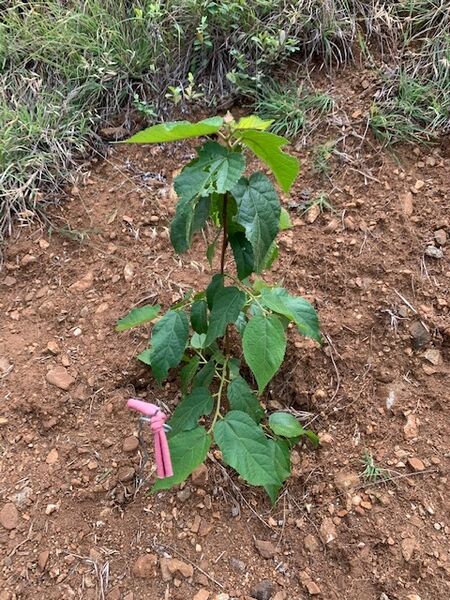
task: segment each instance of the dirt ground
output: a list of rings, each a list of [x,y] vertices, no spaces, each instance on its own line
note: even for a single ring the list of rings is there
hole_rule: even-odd
[[[151,455],[147,461],[137,438],[150,442],[148,432],[139,432],[137,417],[125,408],[125,398],[136,394],[172,410],[179,398],[175,372],[161,390],[134,357],[145,345],[147,330],[115,334],[114,322],[134,305],[159,302],[166,308],[190,287],[202,288],[208,279],[199,239],[191,253],[176,258],[168,238],[168,224],[175,208],[170,186],[174,171],[192,154],[193,144],[181,143],[168,147],[115,147],[106,161],[92,161],[84,178],[51,216],[63,229],[50,235],[43,227],[24,228],[7,249],[0,285],[2,314],[0,344],[0,490],[1,600],[69,600],[225,599],[296,600],[318,597],[327,600],[443,600],[450,597],[449,502],[450,262],[450,147],[406,148],[395,154],[380,151],[369,138],[361,140],[367,90],[357,78],[340,93],[343,103],[350,99],[355,124],[334,115],[333,130],[317,132],[314,139],[296,148],[303,170],[291,198],[282,198],[294,221],[294,228],[281,235],[281,258],[268,278],[313,301],[319,312],[326,343],[322,348],[292,335],[286,361],[263,400],[268,408],[289,407],[322,436],[321,448],[299,447],[293,454],[293,476],[273,509],[262,492],[247,487],[235,475],[222,468],[212,453],[205,470],[181,489],[148,496],[148,479],[154,477]],[[319,176],[313,167],[313,145],[333,137],[345,138],[327,176]],[[302,214],[302,202],[324,191],[336,211]],[[380,470],[374,482],[362,475],[371,459]]]

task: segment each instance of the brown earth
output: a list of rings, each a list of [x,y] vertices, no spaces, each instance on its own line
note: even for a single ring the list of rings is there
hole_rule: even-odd
[[[312,141],[297,150],[304,169],[291,198],[282,199],[294,218],[294,228],[281,235],[281,258],[267,280],[280,281],[290,290],[315,301],[327,343],[321,348],[293,335],[286,362],[263,400],[268,408],[288,407],[322,436],[321,448],[299,447],[293,454],[293,476],[273,509],[260,490],[249,489],[211,456],[204,473],[181,489],[149,496],[146,477],[154,477],[152,464],[130,436],[140,436],[136,416],[125,409],[124,400],[134,393],[172,409],[179,397],[175,372],[162,390],[133,358],[145,345],[147,330],[115,334],[113,324],[135,304],[160,302],[165,308],[192,286],[203,288],[209,277],[198,241],[190,254],[176,258],[168,240],[168,225],[175,206],[170,188],[173,172],[192,154],[192,143],[150,148],[115,147],[107,161],[91,163],[89,173],[51,218],[65,227],[50,235],[37,227],[22,230],[19,239],[10,244],[0,282],[1,297],[0,386],[3,396],[0,417],[1,485],[0,489],[1,599],[218,599],[255,597],[260,599],[438,600],[450,597],[449,510],[448,464],[449,452],[450,265],[444,235],[450,236],[450,148],[405,148],[394,156],[357,137],[365,128],[339,122],[334,114],[334,133],[342,139],[329,178],[313,171]],[[292,206],[325,191],[336,211],[302,215]],[[370,481],[362,475],[364,452],[370,453],[385,480]],[[355,109],[366,97],[357,80],[340,93]],[[424,253],[428,245],[444,250],[442,259]]]

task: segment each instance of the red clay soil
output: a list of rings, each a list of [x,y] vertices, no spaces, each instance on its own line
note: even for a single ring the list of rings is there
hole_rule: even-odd
[[[0,387],[3,398],[0,415],[0,533],[1,555],[0,599],[223,600],[230,598],[356,600],[443,600],[450,597],[449,512],[448,463],[449,459],[450,289],[450,157],[449,148],[407,148],[394,157],[353,136],[345,150],[362,158],[357,164],[334,160],[331,180],[314,172],[311,151],[298,150],[304,169],[291,197],[282,200],[293,216],[294,228],[281,234],[281,258],[267,278],[311,299],[319,311],[326,342],[322,348],[292,333],[286,361],[263,400],[268,409],[289,407],[322,436],[321,448],[298,447],[293,456],[293,475],[274,508],[261,491],[249,488],[211,455],[204,471],[178,489],[153,496],[146,494],[155,469],[139,445],[137,416],[124,408],[127,396],[138,395],[172,410],[179,398],[175,371],[161,390],[135,356],[149,337],[146,329],[116,335],[114,321],[139,303],[160,303],[166,308],[190,287],[203,288],[209,277],[202,255],[202,239],[187,256],[175,257],[168,238],[168,225],[175,208],[170,186],[173,174],[192,153],[193,144],[148,148],[115,147],[107,161],[91,163],[89,175],[51,217],[65,229],[51,235],[37,227],[26,229],[8,247],[0,283],[1,296]],[[294,207],[323,189],[337,212],[303,215]],[[373,482],[362,475],[371,459],[380,470]]]

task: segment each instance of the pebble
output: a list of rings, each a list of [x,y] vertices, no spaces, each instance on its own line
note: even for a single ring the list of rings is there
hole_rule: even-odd
[[[7,358],[0,357],[0,371],[4,374],[5,374],[10,370],[11,366],[11,364]]]
[[[119,468],[117,475],[119,481],[122,482],[127,482],[132,480],[135,474],[135,471],[133,467],[129,466],[124,466]]]
[[[205,589],[202,589],[198,591],[193,598],[193,600],[208,600],[209,596],[210,598],[210,593],[209,591]]]
[[[447,234],[445,230],[441,229],[434,231],[434,238],[436,243],[440,246],[444,246],[447,242]]]
[[[416,548],[417,544],[416,540],[413,538],[404,538],[401,543],[401,547],[402,555],[405,561],[408,562],[410,561]]]
[[[300,571],[299,578],[301,582],[311,596],[320,595],[321,593],[320,587],[312,580],[309,574],[305,571]]]
[[[427,361],[436,366],[440,365],[443,361],[442,356],[440,350],[433,348],[429,348],[423,355],[423,356]]]
[[[341,471],[335,475],[334,481],[336,488],[341,491],[347,493],[351,490],[359,486],[360,482],[359,476],[356,472],[346,471]]]
[[[60,366],[54,368],[47,372],[46,376],[47,382],[63,390],[68,390],[75,380],[67,371],[64,367]]]
[[[273,598],[273,600],[288,600],[287,593],[284,591],[278,591]]]
[[[152,554],[146,554],[140,556],[136,561],[133,566],[132,570],[134,575],[140,578],[150,578],[155,576],[156,572],[155,568],[157,564],[157,557]]]
[[[21,259],[20,263],[22,266],[26,266],[32,263],[36,262],[37,258],[33,255],[27,254]]]
[[[339,220],[337,219],[331,219],[325,227],[324,230],[327,233],[331,233],[335,232],[338,228],[340,224]]]
[[[269,580],[264,580],[252,587],[251,592],[250,591],[251,596],[257,600],[270,600],[274,594],[275,588],[274,584]]]
[[[318,204],[313,204],[307,211],[305,216],[305,220],[307,224],[312,224],[316,221],[320,214],[320,208]]]
[[[200,487],[206,484],[208,480],[208,470],[205,464],[202,464],[194,470],[191,476],[192,483],[198,487]]]
[[[308,552],[313,553],[317,551],[319,547],[319,545],[318,541],[315,536],[311,535],[313,534],[309,534],[307,535],[306,535],[303,541],[304,546]]]
[[[412,413],[407,416],[407,421],[403,429],[404,433],[405,440],[412,440],[418,436],[418,424],[417,417]]]
[[[421,597],[419,595],[415,594],[408,594],[405,600],[421,600]]]
[[[194,571],[193,566],[178,559],[170,559],[166,562],[169,573],[174,574],[178,574],[185,578],[193,577]]]
[[[425,470],[425,466],[421,459],[420,459],[416,457],[411,457],[409,458],[408,459],[408,463],[410,466],[415,472],[419,472]]]
[[[59,510],[59,503],[55,504],[49,504],[47,505],[45,510],[45,514],[49,516],[58,510]]]
[[[52,465],[56,463],[58,461],[59,457],[59,456],[58,452],[56,448],[53,448],[48,454],[46,458],[46,462],[48,465]]]
[[[55,355],[59,354],[60,350],[60,349],[56,341],[52,340],[51,339],[48,343],[46,348],[47,352],[51,353],[51,354]]]
[[[247,569],[247,567],[245,563],[241,560],[235,557],[231,557],[230,560],[230,567],[236,572],[240,573],[244,573]]]
[[[40,552],[39,552],[38,556],[37,561],[38,566],[41,571],[44,571],[46,567],[49,557],[50,553],[48,550],[44,550]]]
[[[86,291],[92,287],[94,280],[94,275],[93,271],[88,271],[82,278],[78,280],[69,287],[69,291],[76,292],[81,292]]]
[[[134,275],[134,267],[131,263],[127,263],[124,268],[123,274],[126,282],[130,282],[133,279]]]
[[[135,452],[138,449],[139,445],[139,441],[137,437],[133,436],[129,436],[123,440],[123,445],[122,443],[123,451],[129,453]]]
[[[434,246],[430,245],[425,248],[425,255],[435,259],[442,259],[444,255],[442,250],[441,249]]]
[[[412,338],[412,343],[413,347],[417,350],[422,348],[428,344],[431,340],[431,336],[429,332],[425,327],[421,321],[417,320],[410,324],[409,329],[410,334]]]
[[[403,212],[405,216],[410,217],[413,213],[413,197],[411,192],[407,192],[400,197]]]
[[[8,287],[13,287],[16,283],[17,282],[16,278],[13,277],[9,275],[3,279],[3,284]]]
[[[264,559],[268,559],[272,558],[277,554],[277,550],[273,543],[269,541],[259,540],[255,540],[255,546],[259,553]]]
[[[337,536],[336,527],[332,520],[327,517],[322,522],[320,529],[320,536],[324,544],[328,544],[335,540]]]
[[[192,493],[190,487],[187,486],[181,490],[177,493],[177,497],[182,503],[188,500]]]
[[[334,438],[327,432],[321,432],[317,435],[319,435],[319,442],[322,447],[330,446],[334,443]]]
[[[16,507],[13,503],[6,503],[0,512],[0,523],[4,528],[8,530],[12,530],[16,528],[18,524],[19,520],[19,514]]]

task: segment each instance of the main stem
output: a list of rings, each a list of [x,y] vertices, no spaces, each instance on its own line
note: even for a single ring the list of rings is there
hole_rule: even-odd
[[[228,194],[225,194],[223,201],[223,211],[222,215],[223,227],[223,235],[221,255],[221,263],[220,270],[221,274],[224,275],[225,263],[226,251],[228,244],[228,227],[227,216],[228,198]],[[229,326],[227,325],[225,333],[224,350],[225,357],[228,359],[229,355]]]

